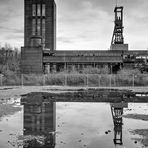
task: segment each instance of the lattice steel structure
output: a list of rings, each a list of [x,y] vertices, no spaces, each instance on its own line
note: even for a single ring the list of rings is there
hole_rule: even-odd
[[[127,107],[127,104],[125,103],[112,103],[111,105],[110,103],[112,115],[114,126],[114,138],[113,140],[115,145],[121,145],[123,144],[122,137],[122,131],[123,119],[122,121],[123,109],[125,107]]]
[[[115,15],[115,19],[114,24],[115,25],[114,28],[112,39],[111,44],[124,44],[123,29],[123,7],[120,7],[116,6],[114,10]]]

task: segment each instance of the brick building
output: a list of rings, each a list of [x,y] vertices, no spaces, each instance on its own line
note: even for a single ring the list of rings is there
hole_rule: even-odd
[[[26,47],[31,45],[31,39],[35,37],[41,38],[41,42],[42,46],[51,50],[51,51],[55,50],[56,46],[56,5],[54,1],[55,0],[25,0],[25,27],[25,31],[24,46]]]

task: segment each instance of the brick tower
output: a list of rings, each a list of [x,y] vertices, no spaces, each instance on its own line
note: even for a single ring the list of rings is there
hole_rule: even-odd
[[[56,42],[56,5],[54,1],[55,0],[25,0],[25,21],[25,31],[24,46],[29,46],[31,41],[30,41],[32,37],[36,36],[41,37],[42,41],[42,46],[51,50],[55,50]]]
[[[24,27],[24,47],[22,47],[21,52],[21,72],[24,73],[43,73],[43,49],[49,49],[50,51],[54,51],[56,47],[56,5],[54,0],[24,0]]]

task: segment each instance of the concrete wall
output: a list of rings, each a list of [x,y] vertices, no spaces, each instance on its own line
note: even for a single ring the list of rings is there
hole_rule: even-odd
[[[21,50],[21,72],[26,74],[29,73],[43,73],[43,58],[42,54],[43,55],[42,51],[43,51],[41,47],[34,47],[36,48],[30,47],[22,47]]]
[[[71,57],[72,56],[62,57],[54,56],[50,56],[48,57],[43,57],[43,62],[46,63],[122,63],[122,57],[120,56],[99,56],[101,57],[97,56],[77,56],[79,57],[75,56]]]
[[[105,50],[59,50],[52,52],[49,50],[43,50],[43,54],[46,55],[52,55],[50,54],[57,56],[120,56],[122,53],[122,51]]]
[[[112,44],[110,50],[113,50],[118,51],[116,50],[128,51],[128,44]]]
[[[56,51],[52,53],[50,51],[46,50],[44,51],[43,52],[43,63],[65,63],[63,62],[70,63],[122,63],[122,52],[118,51],[98,51],[100,50],[93,51],[95,50],[79,51],[74,50],[68,51]]]

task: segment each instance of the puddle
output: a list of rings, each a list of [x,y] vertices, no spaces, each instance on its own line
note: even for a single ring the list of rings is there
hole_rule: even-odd
[[[148,147],[148,119],[144,120],[137,118],[133,118],[133,116],[125,117],[128,115],[139,115],[147,117],[148,115],[148,103],[119,102],[119,103],[92,102],[64,101],[65,102],[59,101],[50,100],[43,96],[38,94],[33,96],[24,96],[21,98],[12,98],[7,100],[3,100],[0,105],[4,108],[7,106],[11,105],[15,111],[11,111],[4,114],[0,117],[0,147],[5,148],[72,148],[128,148],[144,148]]]

